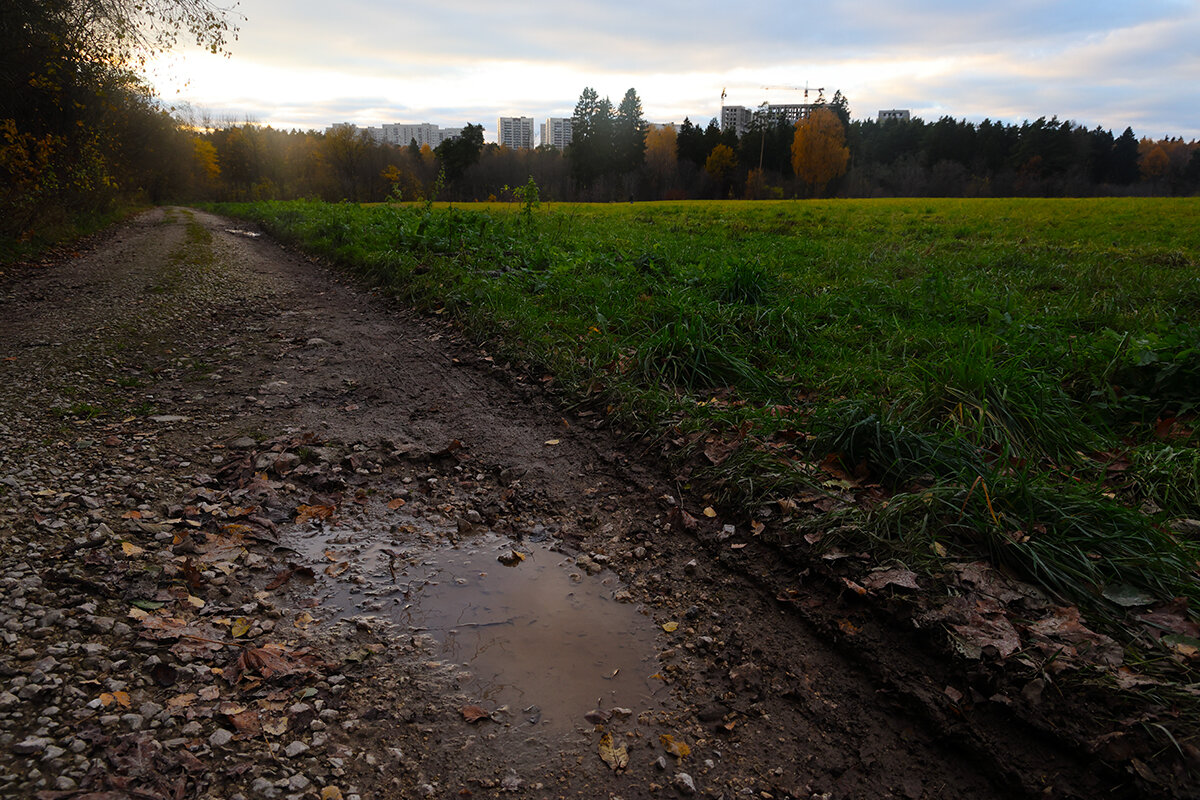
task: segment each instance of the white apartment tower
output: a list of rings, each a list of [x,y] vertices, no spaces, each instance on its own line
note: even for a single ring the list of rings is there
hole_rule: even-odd
[[[549,145],[563,151],[572,141],[572,118],[549,118],[540,126],[541,134],[540,145]]]
[[[530,117],[499,117],[497,124],[497,141],[500,146],[504,146],[514,149],[534,149],[534,119]]]

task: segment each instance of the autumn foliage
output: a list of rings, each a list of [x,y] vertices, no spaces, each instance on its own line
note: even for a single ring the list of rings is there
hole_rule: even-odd
[[[797,178],[807,185],[812,196],[821,196],[829,182],[846,173],[850,153],[845,143],[845,131],[837,115],[825,108],[819,108],[796,123],[792,147],[792,165]]]

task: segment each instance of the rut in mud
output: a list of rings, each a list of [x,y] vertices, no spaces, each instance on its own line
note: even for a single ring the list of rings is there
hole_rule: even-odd
[[[87,253],[9,283],[0,324],[5,350],[3,591],[5,598],[0,795],[59,797],[138,790],[140,797],[582,797],[944,798],[1137,796],[1136,788],[1089,757],[1024,727],[997,703],[965,711],[953,672],[850,598],[804,582],[759,545],[715,555],[703,535],[676,531],[666,522],[674,504],[690,504],[653,461],[594,414],[565,412],[545,393],[540,376],[525,377],[462,340],[450,324],[414,315],[304,257],[209,214],[175,209],[145,214]]]

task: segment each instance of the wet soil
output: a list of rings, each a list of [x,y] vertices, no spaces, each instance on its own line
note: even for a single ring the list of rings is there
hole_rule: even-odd
[[[969,678],[882,611],[829,581],[810,579],[747,533],[703,517],[652,457],[593,412],[565,412],[547,391],[549,381],[495,361],[440,318],[416,315],[331,269],[225,220],[194,210],[159,210],[142,216],[75,257],[5,276],[0,339],[3,344],[3,589],[16,610],[4,620],[6,654],[0,661],[0,795],[16,797],[571,797],[941,798],[1142,796],[1137,777],[1011,710],[1021,699],[976,697]],[[701,520],[693,531],[668,522],[680,504]]]

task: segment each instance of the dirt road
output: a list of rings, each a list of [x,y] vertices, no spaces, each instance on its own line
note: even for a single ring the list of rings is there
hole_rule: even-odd
[[[1090,757],[1015,721],[1000,698],[975,700],[953,671],[858,601],[804,580],[744,532],[703,514],[703,503],[681,495],[640,446],[609,431],[600,415],[556,407],[549,376],[525,376],[465,342],[442,319],[419,317],[259,235],[202,212],[174,209],[145,214],[77,256],[3,277],[0,455],[0,795],[7,797],[254,797],[905,798],[1137,796],[1134,786]],[[679,502],[701,521],[692,532],[667,523]]]

